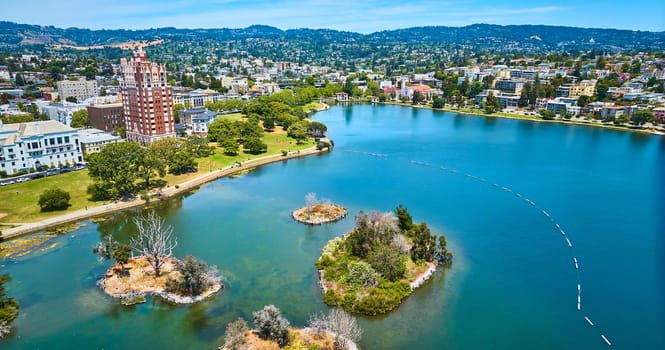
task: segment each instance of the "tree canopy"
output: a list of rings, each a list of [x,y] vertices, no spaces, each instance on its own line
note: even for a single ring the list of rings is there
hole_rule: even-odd
[[[89,118],[87,109],[82,109],[73,113],[70,125],[73,128],[80,128],[85,127],[89,125]]]
[[[64,210],[71,206],[69,202],[71,198],[69,192],[63,190],[58,188],[53,189],[49,189],[45,191],[40,195],[39,199],[38,204],[43,212],[49,211],[60,210]]]

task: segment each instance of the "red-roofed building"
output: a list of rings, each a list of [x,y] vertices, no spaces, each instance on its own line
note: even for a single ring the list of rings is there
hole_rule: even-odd
[[[417,90],[419,94],[425,98],[425,100],[431,100],[432,98],[432,90],[429,86],[425,85],[413,85],[411,86],[407,86],[407,93],[410,98],[412,98],[414,94]]]

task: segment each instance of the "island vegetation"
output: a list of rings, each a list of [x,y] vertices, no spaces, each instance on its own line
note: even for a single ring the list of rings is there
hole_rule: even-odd
[[[433,235],[426,223],[415,223],[405,207],[400,204],[393,213],[380,213],[375,211],[368,213],[361,212],[355,217],[356,226],[343,237],[338,237],[328,242],[316,264],[318,270],[325,303],[333,307],[341,307],[347,311],[368,315],[384,314],[398,307],[404,298],[431,276],[439,264],[448,265],[452,263],[452,253],[448,251],[445,235]]]
[[[11,281],[9,274],[2,274],[0,277],[0,339],[2,339],[11,333],[12,328],[11,327],[12,323],[18,315],[19,307],[19,302],[14,298],[7,296],[6,291],[5,284]]]
[[[343,310],[339,309],[332,309],[328,314],[320,313],[310,315],[307,327],[300,329],[291,327],[290,322],[281,315],[281,311],[273,305],[267,305],[263,309],[253,313],[254,329],[249,329],[248,324],[242,317],[227,325],[224,344],[218,349],[225,350],[243,350],[247,349],[268,350],[278,349],[301,350],[317,349],[324,350],[358,350],[357,343],[361,340],[362,330],[357,324],[355,318]]]
[[[110,268],[98,284],[110,296],[121,299],[121,303],[128,305],[137,303],[144,302],[146,294],[155,295],[172,302],[182,304],[200,301],[220,291],[223,285],[215,267],[209,268],[205,263],[191,256],[181,260],[172,255],[172,251],[177,245],[177,240],[172,236],[173,227],[167,224],[153,212],[145,216],[137,217],[134,221],[138,230],[138,235],[132,239],[130,244],[122,244],[115,242],[109,234],[105,240],[97,244],[92,250],[102,259],[114,259],[116,263]],[[132,251],[139,254],[135,257],[130,257]]]
[[[311,225],[317,225],[337,221],[346,217],[348,211],[344,208],[338,205],[334,204],[327,200],[318,200],[315,192],[310,192],[305,197],[306,206],[292,212],[292,217],[299,222]]]

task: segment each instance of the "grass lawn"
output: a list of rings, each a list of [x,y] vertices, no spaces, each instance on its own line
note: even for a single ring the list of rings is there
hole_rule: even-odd
[[[88,185],[93,182],[88,175],[88,170],[84,169],[29,181],[0,187],[0,220],[0,226],[4,223],[11,223],[32,222],[83,208],[87,206],[97,205],[97,203],[89,201],[86,191]],[[41,213],[38,204],[40,194],[47,189],[53,188],[59,188],[70,193],[71,198],[70,202],[71,206],[66,210]]]
[[[306,112],[312,112],[317,111],[323,108],[323,104],[322,104],[318,102],[311,102],[303,106],[303,110]]]
[[[222,148],[216,147],[215,152],[212,156],[203,158],[197,158],[198,166],[198,172],[180,175],[167,174],[165,178],[169,185],[174,185],[195,177],[202,173],[231,165],[235,163],[276,154],[280,154],[282,150],[292,151],[305,149],[314,146],[313,139],[309,139],[302,144],[297,145],[294,139],[287,137],[285,131],[278,126],[273,132],[266,132],[262,140],[268,145],[267,152],[254,155],[254,154],[245,153],[241,150],[239,154],[235,156],[229,156],[224,154]]]
[[[61,174],[10,185],[0,186],[0,229],[11,227],[13,223],[22,223],[33,222],[85,208],[102,205],[103,202],[93,202],[88,199],[87,188],[93,181],[88,175],[88,169]],[[285,131],[280,127],[276,127],[275,132],[265,133],[263,140],[268,146],[267,152],[256,155],[242,152],[235,156],[224,155],[221,148],[215,146],[215,154],[209,157],[197,159],[199,172],[180,175],[167,174],[164,179],[171,185],[178,184],[212,170],[228,166],[238,162],[242,162],[252,159],[281,153],[282,150],[292,151],[304,149],[314,146],[313,140],[309,139],[302,144],[297,145],[294,139],[287,137]],[[52,188],[59,188],[70,193],[71,198],[70,202],[71,206],[67,210],[47,212],[41,212],[37,203],[42,192]],[[240,112],[223,117],[242,119]]]
[[[233,121],[245,120],[245,116],[241,113],[232,113],[230,114],[224,114],[222,115],[218,114],[217,119],[227,119]]]

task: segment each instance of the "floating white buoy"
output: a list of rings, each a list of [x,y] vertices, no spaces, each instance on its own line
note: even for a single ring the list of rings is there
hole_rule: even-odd
[[[578,262],[576,257],[574,257],[574,262],[576,270],[577,269],[579,268]]]
[[[592,322],[588,316],[585,316],[585,320],[589,323],[590,326],[594,326],[593,322]]]
[[[569,240],[567,236],[566,239],[568,246],[572,248],[572,244],[570,240]]]
[[[547,211],[543,210],[542,209],[543,214],[547,217],[550,217],[549,213]]]
[[[605,342],[608,346],[611,346],[612,345],[610,341],[604,336],[606,335],[601,334],[601,337]]]

